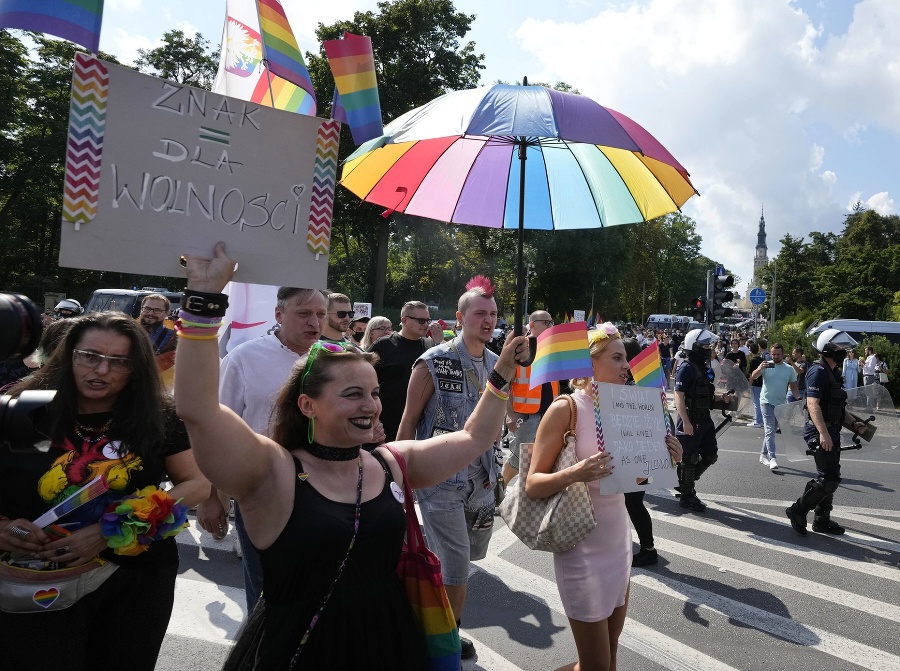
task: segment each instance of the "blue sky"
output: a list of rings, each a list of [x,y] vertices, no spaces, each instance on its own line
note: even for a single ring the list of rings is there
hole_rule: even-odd
[[[778,250],[778,240],[786,233],[804,237],[811,231],[840,231],[849,208],[858,200],[885,215],[898,213],[900,134],[900,4],[894,0],[621,0],[610,2],[595,0],[455,0],[456,9],[476,16],[469,38],[486,57],[483,84],[497,80],[566,81],[601,103],[629,115],[653,133],[686,167],[701,195],[687,202],[683,211],[694,219],[703,238],[702,252],[738,273],[743,279],[742,294],[751,276],[760,207],[765,207],[770,259]],[[199,31],[215,45],[220,41],[225,0],[106,0],[101,49],[133,62],[138,48],[152,48],[167,29]],[[302,49],[315,51],[314,32],[318,22],[328,23],[376,8],[376,0],[331,0],[326,3],[282,0]]]

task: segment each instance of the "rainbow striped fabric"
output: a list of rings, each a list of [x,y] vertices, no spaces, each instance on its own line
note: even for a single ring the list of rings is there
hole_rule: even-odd
[[[531,370],[530,387],[533,388],[546,382],[582,377],[593,378],[593,371],[589,351],[586,322],[571,322],[556,325],[546,330],[538,336],[536,354]]]
[[[655,343],[646,348],[629,362],[631,367],[631,372],[637,386],[651,387],[666,387],[666,382],[657,345]]]
[[[306,65],[283,8],[279,0],[257,0],[260,30],[264,49],[264,56],[272,73],[302,88],[314,97],[315,93]]]
[[[14,28],[46,33],[68,40],[84,47],[95,53],[99,50],[99,44],[104,0],[0,0],[0,28]]]
[[[323,45],[335,80],[335,98],[331,117],[342,122],[342,113],[350,127],[355,144],[359,145],[383,134],[383,128],[372,44],[369,37],[345,33],[342,39],[325,41]]]

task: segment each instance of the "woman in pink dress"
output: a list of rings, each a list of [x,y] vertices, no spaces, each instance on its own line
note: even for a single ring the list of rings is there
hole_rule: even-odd
[[[571,550],[554,554],[555,575],[562,602],[576,643],[579,660],[556,671],[615,671],[617,645],[626,617],[632,554],[631,532],[623,494],[601,496],[598,481],[612,472],[615,467],[610,454],[598,450],[589,378],[580,378],[570,382],[576,390],[572,396],[577,406],[576,447],[579,464],[555,473],[553,467],[564,442],[563,436],[568,429],[570,418],[569,403],[563,399],[556,400],[546,412],[538,429],[530,468],[526,483],[526,492],[530,498],[548,498],[574,482],[587,482],[598,526]],[[619,332],[612,323],[604,323],[588,333],[594,381],[623,385],[628,382],[630,366]],[[672,437],[666,437],[667,446],[675,459],[680,459],[681,445]]]

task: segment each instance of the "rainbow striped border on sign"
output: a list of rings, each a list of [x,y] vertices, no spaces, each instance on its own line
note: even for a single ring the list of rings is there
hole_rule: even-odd
[[[330,238],[335,191],[336,173],[340,135],[340,122],[333,120],[326,120],[319,126],[313,184],[311,196],[307,243],[309,250],[316,254],[316,260],[320,254],[328,254],[330,247]]]
[[[63,208],[63,220],[75,224],[75,230],[79,229],[80,224],[90,222],[96,215],[100,184],[100,174],[109,80],[108,70],[96,57],[83,53],[77,53],[75,58],[70,109],[70,120],[67,145]]]

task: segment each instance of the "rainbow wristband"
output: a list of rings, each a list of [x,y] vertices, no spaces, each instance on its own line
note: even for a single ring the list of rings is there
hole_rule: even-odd
[[[509,401],[509,395],[505,394],[501,391],[489,380],[486,386],[488,391],[500,399],[504,401]]]
[[[180,309],[178,314],[179,320],[203,324],[221,324],[223,319],[221,316],[207,317],[192,313],[184,309]]]

